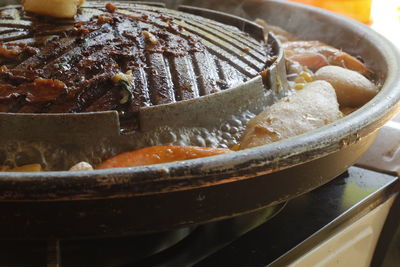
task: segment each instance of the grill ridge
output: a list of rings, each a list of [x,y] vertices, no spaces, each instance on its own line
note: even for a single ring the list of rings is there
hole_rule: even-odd
[[[244,51],[233,51],[236,49],[229,49],[228,47],[221,45],[218,41],[214,41],[207,36],[207,34],[201,33],[195,29],[198,27],[190,27],[189,29],[190,23],[182,23],[176,22],[185,28],[185,30],[201,38],[204,44],[211,50],[210,52],[216,55],[220,55],[223,60],[228,60],[230,53],[234,54],[237,59],[241,59],[242,63],[238,63],[231,60],[231,64],[236,64],[239,69],[250,77],[255,75],[253,71],[259,71],[265,64],[263,63],[261,67],[255,65],[252,61],[245,59],[242,55]],[[151,24],[157,27],[163,28],[168,28],[168,24],[162,22],[157,24],[157,20],[151,23]],[[184,33],[177,33],[184,38],[188,36]],[[252,68],[253,72],[246,71],[247,66]],[[225,42],[223,43],[233,45],[227,42],[221,39],[219,40]],[[133,13],[132,11],[128,11],[129,13]],[[228,53],[228,56],[224,55],[224,54]],[[263,62],[259,58],[257,60]],[[158,12],[155,13],[158,14]]]

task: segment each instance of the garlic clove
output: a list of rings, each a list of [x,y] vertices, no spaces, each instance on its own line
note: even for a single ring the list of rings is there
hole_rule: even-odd
[[[77,14],[77,10],[79,6],[83,5],[86,0],[23,0],[23,6],[25,11],[32,12],[37,14],[61,18],[72,18]]]

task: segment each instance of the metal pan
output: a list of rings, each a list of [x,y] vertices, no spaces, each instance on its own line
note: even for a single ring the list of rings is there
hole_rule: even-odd
[[[317,9],[280,1],[248,1],[241,6],[249,18],[261,18],[272,24],[280,26],[306,39],[318,39],[349,52],[362,56],[370,67],[378,73],[384,83],[381,92],[365,106],[343,119],[312,132],[272,144],[220,156],[151,166],[86,172],[59,172],[14,174],[10,173],[0,173],[1,200],[0,205],[0,237],[5,238],[61,238],[105,236],[114,236],[159,231],[224,219],[281,203],[311,190],[329,181],[352,165],[373,142],[376,131],[400,109],[400,80],[398,76],[400,57],[393,45],[367,27],[349,19]]]
[[[129,110],[120,110],[121,106],[113,110],[85,112],[81,109],[62,113],[41,113],[42,104],[37,109],[29,103],[6,103],[0,113],[0,164],[19,166],[33,162],[39,163],[47,170],[67,170],[78,162],[85,161],[95,165],[116,154],[153,145],[187,145],[228,147],[237,144],[240,134],[248,120],[286,94],[288,90],[283,51],[275,37],[269,34],[266,43],[262,27],[253,22],[228,14],[194,7],[182,6],[178,8],[181,12],[152,5],[127,2],[113,2],[118,6],[119,16],[144,17],[150,18],[138,29],[149,27],[166,32],[169,27],[158,14],[174,19],[175,26],[187,27],[188,31],[171,34],[170,41],[183,41],[177,38],[198,38],[204,45],[205,50],[201,52],[194,51],[175,58],[167,53],[141,51],[147,56],[146,67],[133,67],[135,82]],[[71,29],[76,21],[85,22],[94,16],[105,13],[103,3],[88,1],[81,9],[75,20],[50,20],[44,24],[45,31],[40,33],[40,38],[25,38],[36,31],[37,18],[33,16],[22,20],[18,19],[24,14],[21,8],[10,7],[0,8],[0,13],[9,14],[0,20],[0,28],[7,28],[10,24],[25,28],[12,34],[13,42],[34,42],[44,51],[26,59],[9,61],[9,68],[33,68],[47,57],[49,49],[54,43],[41,40],[59,35],[61,46],[71,41],[65,41],[65,30]],[[80,59],[70,61],[74,53],[79,56],[85,47],[98,52],[95,47],[101,42],[106,46],[110,39],[108,28],[97,35],[98,42],[88,41],[94,36],[85,36],[84,46],[82,40],[72,42],[73,49],[66,53],[55,52],[53,61],[80,63]],[[111,98],[100,93],[95,97],[85,98],[81,101],[101,106],[97,100]],[[0,41],[10,41],[9,32],[0,33]],[[109,85],[99,85],[99,90],[105,90]],[[64,23],[63,30],[59,30],[57,23]],[[27,105],[30,113],[21,112]],[[116,40],[121,32],[113,32]],[[62,99],[67,90],[56,98]],[[136,59],[125,59],[133,64]],[[45,104],[54,105],[54,100]],[[80,67],[73,65],[72,69]]]

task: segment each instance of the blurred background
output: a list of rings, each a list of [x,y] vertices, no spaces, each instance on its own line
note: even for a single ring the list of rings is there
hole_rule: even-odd
[[[368,25],[389,39],[399,47],[400,47],[400,35],[397,33],[400,28],[400,0],[289,0],[291,1],[311,5],[345,15]]]

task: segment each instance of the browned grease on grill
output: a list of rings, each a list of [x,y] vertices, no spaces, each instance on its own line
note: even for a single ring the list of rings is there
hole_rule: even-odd
[[[109,4],[105,9],[97,9],[99,15],[91,16],[90,21],[85,14],[77,16],[81,21],[69,26],[58,27],[59,21],[45,20],[33,16],[25,34],[35,36],[48,36],[54,31],[54,40],[42,43],[26,45],[16,40],[12,42],[0,38],[0,65],[8,65],[0,71],[0,112],[27,113],[70,113],[115,110],[119,111],[123,127],[127,119],[132,125],[137,123],[137,115],[141,107],[171,103],[217,92],[242,83],[256,76],[264,67],[268,58],[267,47],[261,42],[253,40],[248,36],[252,49],[246,47],[242,49],[245,56],[228,58],[223,46],[216,48],[219,43],[202,30],[198,32],[194,31],[189,24],[192,18],[178,13],[167,14],[156,9],[152,10],[141,9],[124,12]],[[128,88],[123,84],[112,82],[112,76],[132,71],[135,79]],[[60,85],[54,86],[40,97],[30,96],[29,91],[43,90],[43,83],[35,82],[41,80]],[[121,101],[126,91],[129,91],[130,101]],[[255,58],[255,62],[245,59],[249,54]],[[230,45],[236,49],[241,49],[238,45]],[[130,126],[129,131],[136,128]],[[23,12],[18,16],[24,16]],[[209,46],[215,47],[210,50]]]
[[[97,111],[115,109],[128,112],[137,112],[141,106],[149,101],[142,93],[132,88],[133,98],[129,105],[119,105],[121,87],[112,83],[111,78],[119,72],[125,72],[129,69],[146,68],[147,60],[145,53],[162,53],[169,56],[176,57],[205,50],[202,44],[191,37],[188,41],[166,31],[152,29],[152,34],[158,38],[157,44],[151,43],[138,32],[138,21],[146,21],[145,17],[134,18],[115,14],[102,14],[87,22],[80,22],[75,24],[71,31],[64,32],[65,36],[44,46],[39,54],[26,60],[10,70],[3,67],[0,73],[0,82],[2,86],[0,93],[0,103],[13,102],[9,105],[2,105],[1,112],[49,112],[70,112]],[[2,47],[1,53],[7,58],[14,58],[22,52],[20,47]],[[153,98],[163,98],[166,89],[160,84],[159,90],[154,92]],[[34,107],[26,108],[25,106],[33,102],[42,102]],[[41,97],[35,97],[40,90],[45,90]],[[21,79],[26,73],[28,79]],[[46,80],[48,86],[43,85]],[[55,90],[46,90],[51,88]]]
[[[66,88],[65,84],[61,81],[48,79],[36,78],[31,82],[23,83],[14,87],[12,84],[0,84],[0,101],[4,101],[11,100],[14,98],[23,98],[28,103],[40,103],[55,100],[60,93],[64,92]],[[4,65],[0,70],[0,75],[4,74],[8,72]],[[12,75],[12,71],[8,73]]]

